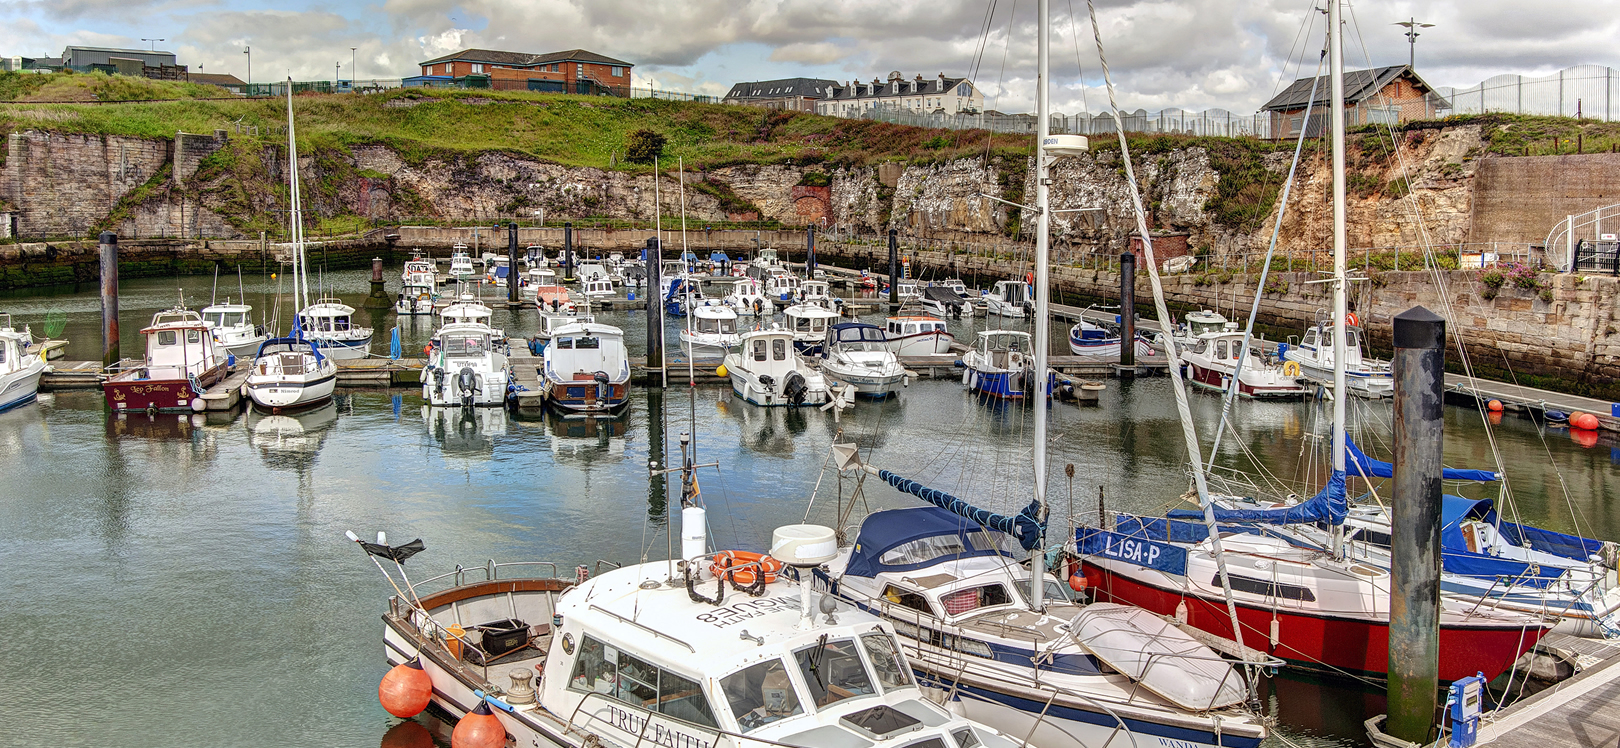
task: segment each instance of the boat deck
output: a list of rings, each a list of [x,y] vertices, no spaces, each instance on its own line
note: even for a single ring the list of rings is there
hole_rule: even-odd
[[[251,371],[251,367],[244,365],[228,373],[224,379],[209,388],[201,395],[206,411],[234,411],[241,403],[246,380]]]
[[[1546,748],[1550,746],[1568,746],[1574,748],[1611,748],[1620,732],[1620,709],[1613,708],[1620,700],[1620,650],[1610,649],[1614,654],[1568,680],[1487,716],[1480,727],[1477,745],[1488,745],[1503,748]]]

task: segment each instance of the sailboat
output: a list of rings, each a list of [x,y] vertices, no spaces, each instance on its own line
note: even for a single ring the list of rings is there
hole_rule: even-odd
[[[1347,436],[1345,432],[1347,383],[1346,209],[1344,153],[1344,102],[1340,2],[1330,2],[1328,19],[1333,177],[1334,274],[1332,279],[1334,308],[1326,323],[1331,326],[1333,401],[1332,472],[1322,491],[1302,503],[1285,500],[1263,508],[1230,508],[1239,497],[1218,495],[1208,488],[1179,373],[1175,343],[1169,345],[1170,367],[1194,469],[1193,476],[1202,509],[1155,518],[1116,513],[1111,524],[1076,529],[1075,547],[1088,583],[1099,599],[1137,605],[1245,646],[1250,645],[1302,667],[1343,674],[1381,677],[1389,671],[1390,572],[1345,553]],[[1538,617],[1480,605],[1478,599],[1442,598],[1439,638],[1439,678],[1448,682],[1482,672],[1488,680],[1507,669],[1547,631]],[[1315,525],[1330,527],[1326,546],[1302,544],[1268,531],[1267,527]],[[1149,269],[1161,318],[1167,317],[1150,254]]]
[[[313,406],[329,401],[335,389],[336,363],[321,351],[321,347],[307,337],[301,319],[289,337],[267,339],[258,347],[246,384],[247,395],[257,406],[276,412]],[[296,144],[291,97],[292,86],[288,84],[288,144],[293,250],[293,297],[300,308],[308,309],[308,275],[304,254]]]

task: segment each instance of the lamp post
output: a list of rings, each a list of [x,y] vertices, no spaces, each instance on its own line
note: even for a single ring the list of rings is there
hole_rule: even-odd
[[[1408,29],[1403,33],[1408,37],[1409,43],[1409,66],[1415,70],[1415,40],[1420,34],[1416,29],[1423,28],[1433,28],[1435,24],[1416,22],[1414,18],[1409,18],[1408,22],[1398,22],[1392,25],[1402,26]]]
[[[334,82],[334,91],[341,82],[340,73],[341,65],[340,61],[335,63]]]
[[[351,83],[357,79],[357,47],[351,47]],[[351,89],[354,87],[351,84]]]
[[[149,42],[151,45],[151,51],[155,51],[155,43],[161,41],[167,41],[163,38],[142,38],[141,41]]]
[[[251,47],[249,46],[244,48],[244,53],[247,57],[247,82],[250,86],[252,82],[251,77]]]

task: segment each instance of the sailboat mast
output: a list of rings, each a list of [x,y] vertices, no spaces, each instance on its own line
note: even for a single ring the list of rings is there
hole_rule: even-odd
[[[1049,227],[1048,160],[1045,155],[1045,143],[1049,134],[1049,0],[1038,0],[1038,57],[1037,114],[1035,205],[1037,220],[1035,263],[1036,308],[1034,330],[1034,382],[1025,382],[1026,399],[1033,388],[1034,412],[1034,491],[1041,518],[1046,512],[1046,491],[1047,377],[1050,333],[1049,298]],[[1039,611],[1044,608],[1045,550],[1043,545],[1032,550],[1030,602],[1032,610]]]
[[[1339,0],[1329,0],[1328,11],[1331,98],[1330,115],[1332,146],[1333,248],[1334,261],[1333,298],[1333,408],[1332,467],[1336,474],[1346,470],[1346,361],[1347,311],[1346,248],[1347,241],[1346,218],[1345,125],[1341,4]],[[1343,534],[1341,527],[1335,526],[1332,549],[1336,557],[1341,551]]]
[[[294,313],[293,330],[298,331],[298,314],[306,305],[301,285],[302,275],[301,219],[297,169],[297,158],[292,100],[292,82],[289,76],[286,82],[286,95],[288,128],[289,194],[290,199],[289,222],[289,236],[293,249],[293,285]]]

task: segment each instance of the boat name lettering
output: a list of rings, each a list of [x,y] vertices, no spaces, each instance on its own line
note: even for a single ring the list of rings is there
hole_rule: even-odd
[[[798,601],[794,598],[786,596],[747,601],[714,609],[696,616],[697,620],[722,628],[749,619],[789,610],[798,610]]]
[[[1174,545],[1097,529],[1084,529],[1077,532],[1077,551],[1083,555],[1095,555],[1118,560],[1171,574],[1182,575],[1186,573],[1187,553],[1185,549]]]
[[[690,735],[661,722],[654,722],[648,725],[648,716],[614,706],[607,706],[607,722],[613,727],[624,732],[638,736],[646,741],[668,748],[711,748],[712,742],[704,737]]]

